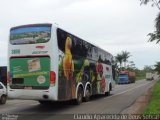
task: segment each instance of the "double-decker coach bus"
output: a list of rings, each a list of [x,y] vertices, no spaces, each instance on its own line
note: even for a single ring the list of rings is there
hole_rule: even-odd
[[[96,94],[109,94],[112,89],[112,86],[114,70],[112,68],[112,64],[113,56],[109,53],[99,48],[94,45],[79,38],[57,27],[52,24],[35,24],[25,25],[14,27],[10,29],[10,34],[8,56],[9,60],[8,83],[8,94],[9,98],[22,99],[38,100],[42,105],[51,101],[61,101],[74,99],[76,104],[80,104],[83,100],[88,101],[91,95]]]

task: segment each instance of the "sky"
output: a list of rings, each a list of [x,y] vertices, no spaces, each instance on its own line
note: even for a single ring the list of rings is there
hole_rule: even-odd
[[[52,23],[57,25],[67,31],[109,52],[115,56],[122,51],[126,51],[130,52],[131,56],[128,61],[134,61],[137,68],[142,69],[146,65],[154,65],[158,61],[160,61],[160,57],[159,53],[160,49],[160,45],[153,42],[147,42],[149,38],[147,34],[155,30],[154,25],[155,19],[158,13],[158,9],[149,5],[144,5],[140,6],[140,0],[0,0],[1,3],[0,8],[0,17],[1,15],[0,24],[0,66],[4,66],[8,64],[7,59],[7,55],[9,32],[10,28],[16,26],[27,24],[40,23]]]

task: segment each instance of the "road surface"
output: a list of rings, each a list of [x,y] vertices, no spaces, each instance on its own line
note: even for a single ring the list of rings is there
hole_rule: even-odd
[[[74,105],[69,102],[58,102],[51,104],[53,105],[45,106],[39,104],[39,102],[31,100],[8,100],[6,104],[4,105],[0,105],[0,114],[1,112],[3,118],[8,117],[19,117],[19,119],[32,119],[30,118],[39,119],[51,120],[51,119],[55,118],[59,119],[59,115],[60,116],[66,119],[71,119],[80,117],[76,114],[121,114],[121,112],[132,105],[138,97],[142,95],[150,88],[154,85],[155,81],[154,81],[138,80],[140,81],[136,81],[136,83],[128,84],[116,85],[111,94],[110,96],[103,96],[101,95],[92,97],[90,101],[89,102],[85,102],[78,106]],[[19,116],[14,116],[14,115],[18,115]],[[67,115],[70,114],[72,115]]]

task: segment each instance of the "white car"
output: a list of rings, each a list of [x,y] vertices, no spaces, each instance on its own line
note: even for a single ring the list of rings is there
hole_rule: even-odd
[[[0,82],[0,104],[5,104],[7,99],[7,91],[5,86]]]

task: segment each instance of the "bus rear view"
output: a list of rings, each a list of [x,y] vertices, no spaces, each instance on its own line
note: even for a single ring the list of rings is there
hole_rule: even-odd
[[[55,75],[51,66],[50,61],[51,63],[51,58],[50,54],[49,47],[46,47],[50,44],[51,34],[51,24],[35,24],[33,25],[27,25],[15,27],[11,28],[10,32],[9,49],[9,65],[8,86],[8,93],[10,98],[26,99],[45,100],[56,99],[56,95],[51,96],[51,86],[54,86],[55,82]]]
[[[10,98],[23,99],[36,100],[40,102],[41,104],[50,103],[50,101],[59,101],[74,100],[75,103],[78,104],[82,103],[82,100],[89,101],[90,96],[96,94],[104,94],[109,95],[109,94],[113,87],[112,82],[113,84],[113,56],[109,53],[98,47],[82,39],[51,24],[35,24],[31,25],[25,25],[11,28],[10,33],[9,47],[8,54],[9,59],[8,90],[8,94]]]

